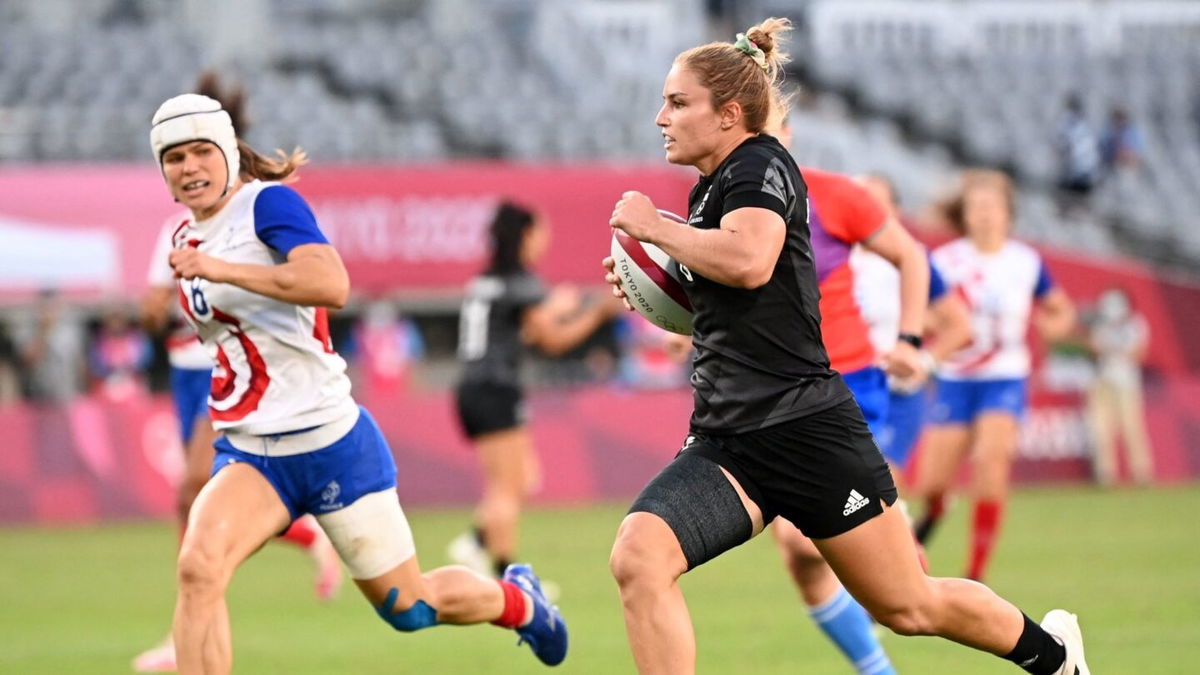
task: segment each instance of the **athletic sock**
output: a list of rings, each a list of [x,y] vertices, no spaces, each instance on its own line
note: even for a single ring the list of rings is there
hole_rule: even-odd
[[[1065,647],[1039,625],[1023,613],[1024,623],[1023,631],[1012,651],[1003,657],[1019,666],[1028,673],[1035,675],[1054,675],[1062,666],[1066,658]]]
[[[896,675],[886,653],[877,639],[867,612],[843,587],[833,597],[822,605],[808,608],[810,616],[851,662],[859,675]]]
[[[498,557],[493,559],[493,569],[496,577],[502,577],[506,569],[511,563],[511,559],[504,557]]]
[[[975,503],[971,539],[970,559],[966,577],[975,580],[982,580],[990,557],[994,549],[1001,520],[1003,507],[1001,502],[993,500],[982,500]]]
[[[516,628],[527,624],[530,618],[527,614],[530,604],[521,588],[515,584],[507,581],[497,580],[504,596],[504,605],[501,616],[491,622],[495,625],[506,628]]]
[[[294,521],[290,527],[279,537],[285,540],[305,548],[310,547],[315,541],[317,537],[317,533],[316,528],[306,519],[302,518]]]
[[[945,506],[945,498],[944,494],[939,493],[931,496],[926,500],[926,508],[925,513],[920,522],[916,525],[914,533],[918,542],[924,545],[943,515]]]

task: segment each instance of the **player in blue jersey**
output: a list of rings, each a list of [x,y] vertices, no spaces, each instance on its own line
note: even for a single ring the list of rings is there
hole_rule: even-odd
[[[192,213],[175,235],[169,261],[175,274],[184,313],[215,361],[209,412],[219,433],[212,477],[194,501],[179,556],[174,635],[179,670],[188,673],[226,673],[232,669],[232,644],[225,592],[238,565],[304,513],[314,513],[362,592],[383,621],[399,631],[412,632],[438,625],[491,622],[516,631],[542,662],[554,665],[566,658],[567,632],[559,611],[546,600],[529,566],[511,565],[501,581],[487,578],[463,567],[444,567],[421,573],[411,532],[396,495],[396,468],[389,447],[369,413],[354,403],[344,362],[331,345],[326,310],[344,305],[350,290],[346,269],[299,193],[277,181],[289,179],[306,158],[299,150],[274,160],[260,155],[237,137],[228,115],[215,99],[189,93],[166,100],[153,117],[149,141],[171,195]]]

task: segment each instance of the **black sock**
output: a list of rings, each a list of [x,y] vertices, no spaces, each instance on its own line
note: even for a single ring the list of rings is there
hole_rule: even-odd
[[[511,562],[508,558],[496,558],[493,563],[495,576],[498,578],[502,577],[504,572]]]
[[[1024,628],[1013,651],[1002,657],[1015,663],[1027,672],[1036,675],[1052,675],[1060,669],[1065,660],[1065,647],[1039,625],[1023,613],[1024,621]]]
[[[914,527],[914,536],[919,543],[924,545],[930,537],[935,527],[940,519],[940,516],[935,516],[927,513]]]

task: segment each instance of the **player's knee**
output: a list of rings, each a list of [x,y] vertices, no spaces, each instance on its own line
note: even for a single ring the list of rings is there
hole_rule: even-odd
[[[419,599],[409,608],[399,611],[395,611],[395,604],[399,595],[398,589],[392,588],[382,603],[375,608],[378,615],[396,630],[408,633],[438,625],[437,611],[423,600]]]
[[[876,608],[872,609],[871,614],[875,620],[897,634],[905,636],[925,636],[937,634],[937,627],[934,618],[935,613],[932,606],[927,603],[916,601],[882,609]]]
[[[651,538],[627,519],[620,528],[610,556],[610,571],[620,587],[668,585],[685,571],[677,565],[672,565],[670,555],[659,546],[655,546]]]
[[[195,593],[219,593],[223,591],[224,581],[228,577],[219,556],[202,546],[185,546],[180,553],[177,564],[177,577],[180,589]]]
[[[488,492],[484,499],[479,519],[493,524],[514,522],[519,519],[521,507],[521,496],[508,490],[496,490]]]

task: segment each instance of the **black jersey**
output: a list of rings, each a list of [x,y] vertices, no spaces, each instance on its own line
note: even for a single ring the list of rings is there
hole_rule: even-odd
[[[468,285],[460,317],[458,355],[465,364],[462,381],[478,382],[482,381],[516,386],[519,382],[519,361],[523,348],[520,335],[523,314],[528,308],[541,302],[546,294],[545,287],[538,278],[526,271],[503,275],[484,275],[476,278]]]
[[[795,161],[775,138],[762,134],[739,145],[710,176],[702,176],[689,196],[689,225],[703,229],[719,228],[723,215],[743,207],[765,208],[780,214],[787,227],[784,245],[769,282],[756,289],[740,289],[714,282],[682,267],[680,275],[694,309],[693,341],[697,350],[691,380],[694,391],[694,410],[691,423],[696,430],[720,433],[735,433],[764,428],[834,406],[852,396],[840,377],[830,369],[820,330],[819,295],[809,234],[807,189]]]

